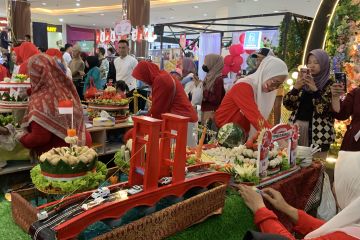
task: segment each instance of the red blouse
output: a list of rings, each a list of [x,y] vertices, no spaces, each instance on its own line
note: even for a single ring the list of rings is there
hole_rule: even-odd
[[[43,153],[47,152],[53,148],[68,146],[68,144],[62,139],[47,130],[37,123],[33,121],[28,128],[29,133],[23,136],[20,140],[20,141],[24,147],[34,150],[37,154],[39,156]],[[91,147],[92,143],[91,136],[87,130],[86,133],[86,145],[90,147]]]
[[[252,87],[247,83],[238,83],[231,88],[225,96],[219,108],[215,114],[215,120],[216,124],[219,128],[228,123],[235,123],[240,126],[246,131],[249,132],[251,123],[257,130],[261,130],[264,127],[271,128],[271,126],[263,117],[260,112],[256,103]],[[259,123],[263,121],[265,126],[261,126]]]
[[[254,219],[255,223],[263,233],[268,233],[281,235],[291,240],[295,240],[296,239],[279,221],[277,217],[273,212],[268,209],[264,207],[258,210],[255,214]],[[299,219],[293,230],[298,233],[302,235],[306,235],[311,232],[317,229],[325,223],[323,220],[320,220],[313,217],[301,210],[298,210]],[[320,237],[314,238],[312,239],[323,240],[355,240],[357,239],[342,232],[333,232]]]
[[[225,95],[224,82],[223,77],[221,76],[216,79],[211,92],[206,90],[203,91],[203,100],[201,105],[201,109],[203,112],[208,111],[216,111],[220,105]]]

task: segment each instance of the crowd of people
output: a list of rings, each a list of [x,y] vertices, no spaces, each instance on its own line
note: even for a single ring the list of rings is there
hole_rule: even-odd
[[[205,79],[198,79],[198,70],[193,58],[185,56],[181,62],[181,71],[166,72],[150,61],[144,60],[139,62],[129,54],[129,41],[119,40],[118,49],[99,47],[93,56],[84,55],[78,45],[66,44],[63,50],[49,49],[43,54],[33,43],[27,41],[12,49],[8,58],[0,68],[0,80],[19,74],[26,74],[31,79],[30,100],[22,125],[25,130],[23,135],[17,136],[20,142],[37,156],[55,147],[66,146],[64,139],[71,124],[70,120],[57,112],[56,108],[59,101],[70,98],[74,105],[74,125],[81,144],[91,146],[91,137],[85,127],[81,102],[87,95],[87,90],[93,86],[102,91],[110,82],[125,96],[130,97],[138,88],[140,92],[146,86],[151,92],[151,108],[141,113],[159,119],[163,113],[173,113],[189,118],[188,136],[187,142],[188,146],[197,146],[197,134],[193,133],[198,123],[217,129],[231,122],[242,128],[249,138],[264,128],[271,128],[273,124],[269,119],[272,111],[277,105],[278,90],[289,75],[286,63],[276,56],[271,49],[263,48],[250,57],[256,58],[256,70],[234,82],[233,86],[226,92],[224,86],[224,61],[222,56],[215,54],[206,54],[202,68],[206,75]],[[345,120],[351,117],[351,122],[345,135],[341,150],[348,151],[360,151],[360,112],[356,105],[360,100],[360,87],[346,94],[346,86],[331,77],[330,60],[328,54],[322,49],[313,49],[306,58],[307,72],[301,70],[293,88],[284,96],[283,105],[291,114],[289,123],[298,124],[300,131],[299,146],[317,145],[322,149],[315,157],[326,158],[331,144],[335,141],[334,119]],[[296,230],[311,239],[356,239],[360,238],[359,218],[353,214],[359,206],[359,178],[357,173],[349,173],[359,169],[358,156],[341,152],[335,171],[335,190],[339,207],[342,211],[326,224],[288,205],[279,193],[272,189],[266,189],[260,194],[245,186],[240,186],[240,192],[249,208],[255,213],[255,221],[262,232],[278,234],[289,239],[295,239],[278,221],[276,215],[265,207],[263,197],[296,224]],[[5,129],[1,128],[0,134],[9,134]],[[199,105],[201,110],[201,118],[197,112]],[[130,130],[124,138],[132,136]]]
[[[205,57],[202,69],[206,74],[205,79],[199,79],[197,67],[193,57],[184,57],[181,62],[181,71],[174,71],[170,73],[160,70],[158,66],[148,61],[139,62],[129,54],[129,42],[125,40],[119,40],[117,52],[113,48],[105,49],[100,47],[96,50],[96,54],[91,56],[82,53],[80,46],[68,44],[62,49],[48,49],[45,54],[53,58],[58,67],[62,70],[75,87],[80,100],[84,100],[88,88],[95,87],[99,90],[103,90],[109,82],[113,84],[127,97],[131,97],[135,89],[141,92],[145,87],[151,91],[152,99],[151,109],[144,113],[159,119],[162,113],[169,112],[189,117],[192,124],[200,123],[216,130],[228,123],[234,123],[240,126],[250,137],[263,128],[272,126],[274,122],[269,120],[272,110],[278,108],[278,90],[286,79],[288,75],[288,70],[286,65],[281,59],[277,58],[271,49],[263,48],[250,56],[256,60],[256,68],[247,75],[235,81],[232,87],[226,92],[224,86],[224,77],[222,73],[224,65],[223,57],[216,54],[210,54]],[[330,59],[326,52],[320,49],[312,50],[306,59],[306,65],[309,70],[306,74],[301,70],[293,88],[284,96],[283,106],[292,113],[288,122],[298,124],[300,128],[300,134],[299,145],[304,146],[317,145],[321,146],[321,152],[315,157],[326,158],[329,149],[335,138],[334,123],[335,119],[343,120],[352,117],[352,122],[346,135],[341,149],[359,150],[360,127],[355,106],[359,93],[358,88],[346,95],[345,100],[341,101],[340,97],[345,95],[344,86],[331,78]],[[0,65],[0,82],[6,77],[14,76],[19,73],[31,76],[30,61],[32,57],[41,53],[35,45],[28,41],[12,49],[7,64]],[[190,146],[196,144],[196,138],[191,142]],[[144,109],[146,102],[141,105],[140,109]],[[195,135],[189,130],[188,136]],[[148,98],[148,91],[143,95]],[[201,114],[196,113],[201,108]]]

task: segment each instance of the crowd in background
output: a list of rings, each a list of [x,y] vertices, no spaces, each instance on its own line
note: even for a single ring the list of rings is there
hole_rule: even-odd
[[[150,111],[141,113],[159,117],[161,113],[170,112],[193,116],[193,110],[198,113],[197,118],[191,117],[193,122],[199,122],[215,130],[229,123],[235,123],[244,129],[250,138],[257,131],[264,127],[271,127],[275,122],[269,120],[272,110],[281,114],[281,103],[282,97],[278,98],[279,94],[275,94],[289,74],[284,62],[277,58],[271,49],[263,48],[249,57],[256,59],[255,69],[234,82],[233,86],[225,92],[224,79],[228,77],[223,75],[224,61],[222,56],[215,54],[210,54],[205,57],[204,64],[201,68],[206,74],[205,79],[199,79],[197,65],[192,56],[182,58],[179,68],[169,73],[160,70],[158,66],[139,65],[137,59],[130,54],[129,42],[125,40],[120,40],[117,49],[98,47],[94,55],[90,56],[81,51],[80,46],[67,44],[61,49],[49,49],[44,53],[55,59],[57,64],[72,81],[81,100],[85,99],[87,89],[93,87],[101,91],[110,83],[117,87],[127,97],[132,97],[135,89],[147,98],[152,91],[152,107]],[[345,94],[340,83],[335,82],[330,73],[330,59],[326,52],[316,48],[308,55],[306,64],[310,72],[304,75],[301,71],[293,88],[284,96],[283,105],[292,114],[288,122],[299,124],[301,132],[299,142],[301,146],[319,145],[322,150],[318,157],[326,157],[328,151],[335,138],[334,125],[335,118],[342,119],[353,117],[352,129],[346,134],[347,148],[356,149],[360,147],[358,143],[360,126],[357,125],[357,111],[352,110],[353,102],[357,100],[358,90],[351,92],[343,102],[339,97]],[[0,82],[6,77],[10,77],[19,73],[29,75],[28,68],[29,59],[43,51],[32,44],[29,39],[18,46],[12,48],[10,52],[3,51],[2,63],[0,67]],[[184,92],[191,109],[185,110],[175,105],[185,100],[177,95],[178,91]],[[166,84],[156,85],[157,77],[164,74],[170,77],[165,81],[175,80],[176,84],[169,83],[166,90]],[[146,80],[139,72],[144,73],[145,69],[150,69],[149,75],[154,79]],[[140,99],[139,106],[141,111],[146,108],[146,101]],[[164,102],[168,102],[169,106],[164,108]]]

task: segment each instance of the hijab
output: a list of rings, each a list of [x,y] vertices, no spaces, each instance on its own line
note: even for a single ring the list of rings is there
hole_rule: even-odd
[[[185,77],[190,73],[196,73],[196,67],[194,62],[192,58],[186,57],[184,59],[183,57],[182,64],[182,76]]]
[[[256,103],[261,114],[267,120],[273,108],[274,102],[277,94],[277,90],[270,92],[266,93],[262,91],[262,86],[267,80],[272,78],[278,76],[288,75],[288,70],[287,66],[284,61],[276,57],[268,56],[262,61],[257,71],[254,73],[244,78],[237,81],[237,83],[244,82],[249,84],[252,86]],[[250,138],[256,132],[255,128],[251,125]]]
[[[86,57],[86,62],[87,62],[89,66],[88,69],[90,70],[95,67],[99,67],[100,66],[100,62],[97,56],[90,56]]]
[[[208,66],[209,71],[206,76],[203,83],[204,90],[210,91],[211,92],[213,91],[213,87],[215,83],[216,79],[222,76],[222,70],[224,66],[224,61],[222,56],[215,54],[209,54],[205,56],[204,65]]]
[[[35,55],[40,53],[38,49],[33,43],[29,42],[23,42],[19,47],[15,47],[14,50],[16,54],[18,59],[17,60],[20,64],[25,62],[29,60],[29,58]]]
[[[150,86],[152,86],[156,77],[158,77],[162,72],[164,73],[165,71],[161,71],[157,65],[156,64],[145,61],[140,61],[142,62],[139,62],[133,71],[132,75],[134,78],[139,80],[149,85]]]
[[[17,62],[21,63],[20,64],[20,66],[19,73],[29,75],[28,68],[28,62],[31,57],[35,55],[40,53],[40,52],[34,44],[30,42],[23,42],[19,47],[15,48],[14,49],[17,55]]]
[[[52,57],[56,57],[56,61],[57,63],[64,72],[65,74],[67,71],[67,70],[65,66],[62,62],[62,54],[60,50],[53,48],[51,48],[46,51],[46,54]]]
[[[83,116],[83,112],[79,96],[78,96],[77,91],[72,81],[68,81],[66,75],[58,65],[54,59],[45,54],[39,54],[29,59],[29,74],[31,81],[31,94],[27,111],[23,119],[22,127],[27,128],[33,120],[34,121],[58,137],[64,139],[67,135],[67,129],[71,129],[71,117],[68,115],[60,115],[58,111],[58,105],[61,100],[70,100],[73,102],[74,114],[74,130],[75,128],[79,139],[79,144],[84,145],[86,140],[85,135],[85,126]]]
[[[350,152],[340,151],[338,157],[335,167],[334,184],[337,202],[341,211],[335,216],[319,228],[308,234],[305,238],[306,239],[316,238],[333,232],[343,232],[355,238],[360,239],[360,173],[360,152]]]
[[[330,77],[330,60],[328,55],[324,50],[320,49],[315,49],[310,52],[307,58],[307,60],[309,59],[310,55],[313,55],[317,60],[320,66],[320,70],[319,74],[313,76],[316,86],[321,91],[328,81]]]

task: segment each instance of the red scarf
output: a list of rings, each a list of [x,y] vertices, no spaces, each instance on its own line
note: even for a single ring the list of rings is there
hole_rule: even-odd
[[[66,138],[67,130],[71,128],[71,115],[60,115],[58,111],[58,102],[64,100],[72,100],[74,109],[74,129],[76,129],[80,145],[85,145],[85,126],[83,116],[83,111],[80,100],[75,87],[55,61],[54,59],[44,54],[40,54],[33,57],[29,60],[29,74],[31,81],[31,94],[29,104],[26,115],[23,120],[22,127],[28,127],[31,122],[34,121],[55,135],[62,139]]]

